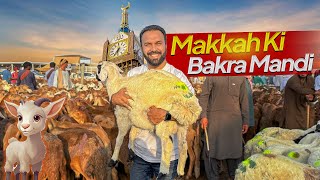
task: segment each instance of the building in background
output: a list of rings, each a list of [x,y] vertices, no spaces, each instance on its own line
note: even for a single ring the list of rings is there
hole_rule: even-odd
[[[20,70],[22,67],[24,66],[22,66],[25,61],[21,62],[0,62],[0,72],[1,72],[6,69],[6,66],[9,65],[11,66],[11,70],[9,71],[13,71],[14,67],[18,67]],[[35,62],[29,61],[32,62],[32,69],[30,70],[35,70],[36,68],[40,68],[45,66],[49,63],[45,62]]]
[[[92,63],[92,62],[91,58],[85,56],[79,55],[58,55],[53,57],[53,62],[55,62],[57,66],[58,65],[59,65],[61,59],[66,59],[71,66],[71,71],[75,73],[80,73],[80,66],[82,63],[86,64],[85,68],[85,72],[96,72],[97,63]],[[45,66],[38,68],[36,68],[36,70],[41,72],[45,72],[50,69],[50,65],[48,64],[51,62],[48,62]]]

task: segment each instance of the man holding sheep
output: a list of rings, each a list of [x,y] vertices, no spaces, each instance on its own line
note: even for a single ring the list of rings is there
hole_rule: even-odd
[[[159,174],[159,171],[161,159],[161,146],[160,139],[153,133],[151,133],[147,130],[140,130],[134,143],[134,152],[133,165],[130,174],[132,180],[140,180],[153,178],[154,176],[158,179],[173,179],[177,176],[178,150],[177,136],[175,135],[172,139],[174,144],[171,159],[169,174]],[[151,69],[161,69],[173,74],[188,86],[189,90],[194,93],[194,90],[187,78],[182,72],[166,62],[166,33],[164,29],[157,25],[150,25],[143,29],[140,34],[140,41],[143,53],[146,60],[147,64],[135,68],[129,71],[127,76],[132,76],[143,73]],[[165,110],[155,107],[156,105],[150,107],[147,114],[149,119],[153,124],[157,124],[165,120],[171,120],[171,115]],[[128,99],[132,98],[126,94],[126,89],[122,89],[112,95],[111,100],[113,105],[117,105],[129,108],[130,105]]]

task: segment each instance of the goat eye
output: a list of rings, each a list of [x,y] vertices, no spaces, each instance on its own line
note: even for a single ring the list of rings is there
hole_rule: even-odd
[[[22,121],[22,119],[23,119],[21,115],[18,115],[18,121]]]
[[[39,115],[35,115],[34,117],[34,121],[38,122],[40,120],[41,116]]]

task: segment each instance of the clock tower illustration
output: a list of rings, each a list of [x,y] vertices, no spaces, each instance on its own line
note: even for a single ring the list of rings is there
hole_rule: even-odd
[[[132,30],[129,29],[128,16],[128,9],[131,7],[129,2],[128,5],[124,7],[124,6],[121,7],[122,13],[122,18],[120,28],[118,32],[110,41],[108,40],[104,43],[102,59],[104,61],[110,61],[118,65],[125,75],[130,70],[135,67],[139,66],[144,63],[143,60],[143,54],[137,37]]]

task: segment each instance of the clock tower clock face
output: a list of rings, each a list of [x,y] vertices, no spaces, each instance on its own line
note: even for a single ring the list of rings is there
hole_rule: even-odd
[[[108,53],[108,59],[112,59],[123,55],[126,55],[128,51],[128,41],[129,40],[125,39],[109,45],[108,50],[109,50]]]

